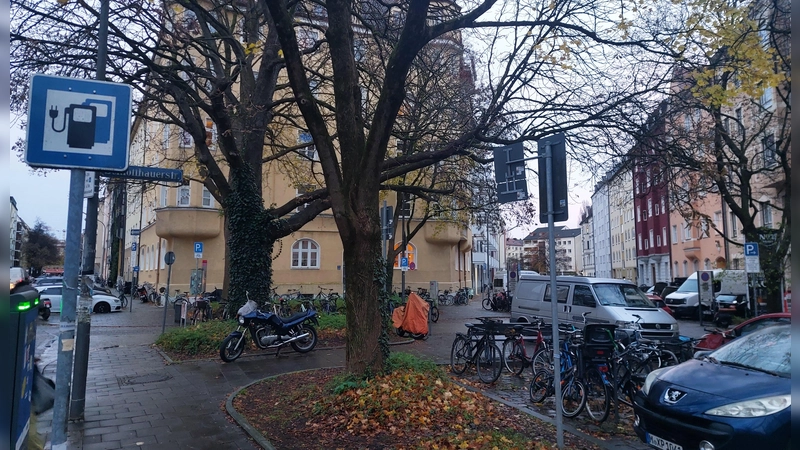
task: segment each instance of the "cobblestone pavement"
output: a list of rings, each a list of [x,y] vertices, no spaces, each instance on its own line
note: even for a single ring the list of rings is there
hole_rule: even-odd
[[[155,306],[136,302],[132,310],[92,316],[89,366],[84,420],[70,423],[68,427],[68,448],[73,449],[213,449],[258,448],[224,411],[224,403],[228,395],[245,385],[262,378],[291,371],[345,365],[344,349],[319,349],[303,355],[287,351],[276,357],[274,353],[260,353],[226,364],[217,359],[170,364],[151,346],[161,331],[164,310]],[[485,312],[475,298],[469,305],[440,307],[441,317],[438,323],[432,324],[428,339],[403,346],[403,350],[433,359],[437,363],[448,364],[451,344],[456,332],[465,330],[464,324],[482,316],[508,317],[508,314]],[[496,384],[488,386],[478,383],[476,377],[468,375],[464,378],[493,398],[547,421],[553,421],[552,403],[534,407],[527,399],[528,378],[519,379],[505,374]],[[628,428],[626,437],[604,433],[614,431],[611,422],[600,429],[584,420],[564,419],[565,430],[581,434],[581,429],[606,438],[601,443],[605,448],[622,449],[648,448],[630,436],[629,421],[624,411],[619,425]],[[37,333],[37,356],[45,374],[54,379],[56,370],[57,335],[59,315],[55,313],[48,322],[39,321]],[[51,410],[38,418],[38,431],[50,439],[52,415]],[[172,309],[167,311],[167,328],[176,327]]]

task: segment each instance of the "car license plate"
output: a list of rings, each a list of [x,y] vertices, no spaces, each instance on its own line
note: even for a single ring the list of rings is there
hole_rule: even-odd
[[[657,436],[651,434],[647,434],[647,442],[651,445],[657,448],[664,450],[683,450],[681,446],[666,440]]]

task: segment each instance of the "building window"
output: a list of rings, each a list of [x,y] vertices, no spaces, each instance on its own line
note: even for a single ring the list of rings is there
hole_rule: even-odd
[[[667,229],[666,227],[662,227],[662,239],[665,245],[667,242]]]
[[[771,228],[773,224],[773,219],[772,208],[770,204],[766,202],[761,203],[762,213],[762,226]]]
[[[711,263],[709,259],[707,257],[704,261],[704,270],[710,270],[711,268]]]
[[[318,31],[306,28],[297,28],[297,40],[300,50],[307,50],[313,47],[319,39],[319,35]]]
[[[640,232],[638,235],[638,245],[640,249],[641,249],[645,248],[643,246],[642,236]]]
[[[714,213],[714,224],[717,229],[720,230],[722,229],[722,225],[721,223],[722,219],[722,215],[721,211],[718,211]]]
[[[735,109],[735,114],[737,129],[737,131],[740,135],[743,134],[744,130],[743,116],[743,112],[741,107]]]
[[[311,193],[315,190],[315,187],[311,185],[300,185],[296,190],[296,197]],[[309,203],[304,203],[296,208],[296,212],[302,211],[308,207]]]
[[[296,269],[318,269],[320,264],[319,253],[319,247],[317,243],[310,239],[302,239],[295,242],[292,247],[292,257],[291,268]]]
[[[647,212],[648,216],[652,216],[653,214],[653,208],[652,199],[650,198],[648,198],[648,210]]]
[[[766,87],[763,93],[760,98],[760,103],[763,108],[768,109],[772,107],[773,101],[773,87]]]
[[[691,224],[685,223],[683,224],[684,234],[684,241],[688,241],[692,240]]]
[[[205,207],[213,208],[214,206],[214,199],[209,190],[204,186],[203,188],[202,199],[202,206]]]
[[[406,257],[408,258],[409,268],[413,262],[415,269],[418,269],[417,265],[416,256],[416,248],[413,244],[409,242],[406,248]],[[395,258],[393,267],[396,269],[400,269],[400,258],[403,256],[401,251]],[[400,243],[395,244],[395,249],[399,249]]]
[[[181,129],[179,137],[179,146],[182,148],[189,148],[193,147],[194,142],[192,137],[190,133],[186,130]]]
[[[654,239],[654,233],[653,229],[650,229],[649,232],[649,241],[651,244],[655,242]]]
[[[637,222],[641,221],[641,210],[640,206],[637,206],[636,209],[636,218]]]
[[[177,206],[190,206],[191,192],[190,186],[185,185],[178,188],[178,193]]]
[[[206,118],[205,121],[206,141],[206,145],[212,152],[216,151],[217,134],[217,128],[215,123],[210,118]]]
[[[730,214],[731,230],[731,234],[732,238],[736,238],[738,235],[737,223],[737,219],[735,213],[731,212]]]
[[[689,276],[688,267],[688,263],[685,259],[683,262],[683,273],[684,277],[688,277]]]
[[[650,240],[646,239],[644,241],[644,249],[649,249],[649,241]]]
[[[162,149],[168,149],[169,147],[170,135],[170,125],[168,124],[164,124],[163,126],[162,145]]]
[[[164,186],[162,186],[160,190],[160,206],[162,207],[166,207],[168,203],[167,204],[168,191],[168,187]]]
[[[315,145],[313,142],[313,139],[310,133],[305,131],[300,131],[298,134],[298,144],[307,144],[305,147],[298,150],[298,154],[310,160],[315,161],[319,161]]]
[[[761,141],[762,146],[763,162],[764,167],[771,167],[777,163],[776,148],[774,134],[772,133],[767,133]]]
[[[660,235],[656,236],[657,240],[656,241],[656,246],[660,247],[662,244],[662,239]]]
[[[159,265],[160,269],[164,269],[166,264],[165,265],[165,260],[164,258],[167,252],[167,241],[163,239],[161,241],[161,257],[159,263]]]

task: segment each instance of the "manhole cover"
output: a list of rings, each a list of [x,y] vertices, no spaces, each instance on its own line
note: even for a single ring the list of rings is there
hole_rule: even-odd
[[[120,385],[127,385],[142,384],[165,381],[173,377],[166,373],[152,373],[137,376],[121,377],[117,377]]]

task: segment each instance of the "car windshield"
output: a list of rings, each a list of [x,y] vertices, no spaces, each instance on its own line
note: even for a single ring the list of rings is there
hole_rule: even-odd
[[[698,293],[698,283],[696,278],[690,278],[685,281],[681,285],[676,291],[682,293]]]
[[[597,284],[593,285],[594,290],[599,302],[603,305],[609,306],[636,307],[646,307],[655,308],[655,306],[636,286],[625,284]]]
[[[772,373],[779,376],[789,378],[791,369],[791,325],[774,325],[734,340],[708,355],[720,363],[734,365]]]

